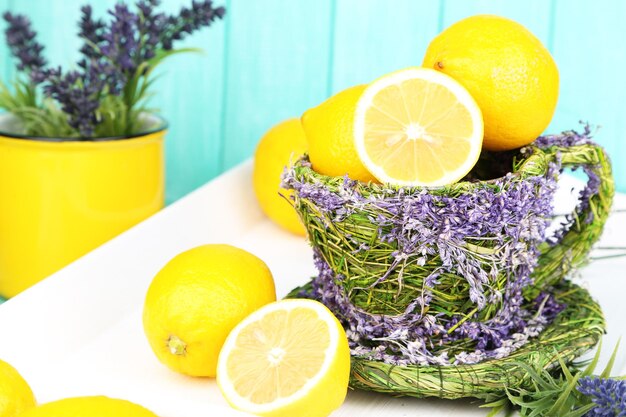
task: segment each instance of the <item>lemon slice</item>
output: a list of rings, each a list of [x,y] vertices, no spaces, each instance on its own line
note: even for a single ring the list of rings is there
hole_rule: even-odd
[[[293,299],[280,301],[266,305],[250,315],[234,328],[225,341],[218,360],[217,382],[225,398],[234,408],[253,414],[265,416],[326,416],[343,403],[347,392],[350,369],[350,354],[346,334],[338,320],[323,304],[310,300]]]
[[[356,150],[362,162],[379,181],[397,185],[418,186],[440,186],[453,183],[464,177],[474,166],[480,154],[483,137],[483,118],[479,107],[465,88],[451,77],[431,69],[415,67],[402,70],[389,74],[375,81],[366,88],[358,102],[355,113],[354,136]]]

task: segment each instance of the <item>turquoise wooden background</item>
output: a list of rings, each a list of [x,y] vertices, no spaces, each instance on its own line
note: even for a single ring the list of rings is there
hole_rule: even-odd
[[[626,65],[626,0],[236,0],[221,0],[227,8],[227,19],[188,39],[184,44],[203,47],[207,54],[175,57],[165,65],[154,104],[172,124],[167,143],[167,196],[171,202],[249,157],[262,134],[274,124],[286,118],[297,116],[335,92],[352,85],[369,81],[387,72],[420,63],[429,41],[443,28],[466,16],[479,13],[500,14],[517,20],[534,32],[551,50],[560,68],[561,92],[555,119],[548,130],[553,132],[578,127],[579,119],[602,126],[596,139],[607,148],[613,160],[618,188],[626,192],[626,83],[623,78]],[[0,10],[8,9],[29,15],[47,47],[47,55],[54,64],[74,63],[79,43],[75,36],[80,5],[86,0],[0,0]],[[4,45],[0,43],[0,76],[9,81],[14,72]],[[101,13],[116,0],[91,0],[95,10]],[[165,0],[163,7],[174,11],[191,0]]]

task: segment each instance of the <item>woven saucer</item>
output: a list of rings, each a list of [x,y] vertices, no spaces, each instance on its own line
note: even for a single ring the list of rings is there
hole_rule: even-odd
[[[558,366],[558,357],[566,363],[570,362],[595,346],[605,332],[605,322],[601,309],[584,288],[565,280],[554,289],[553,294],[558,301],[567,306],[541,334],[506,358],[497,360],[489,360],[473,365],[451,366],[397,366],[353,356],[350,383],[352,388],[381,392],[400,396],[431,397],[450,399],[467,398],[491,399],[503,396],[505,388],[524,388],[531,382],[526,369],[519,364],[524,364],[535,369],[550,369]],[[311,282],[304,286],[294,289],[286,298],[293,298],[311,288]]]

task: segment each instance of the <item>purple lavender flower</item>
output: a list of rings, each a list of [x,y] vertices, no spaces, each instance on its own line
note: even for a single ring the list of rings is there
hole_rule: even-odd
[[[104,41],[103,33],[106,27],[106,25],[104,21],[100,19],[94,19],[92,15],[92,8],[89,4],[81,7],[81,19],[79,23],[79,37],[86,41],[79,51],[87,58],[81,61],[80,66],[85,67],[88,60],[99,58],[101,55],[99,49]]]
[[[566,148],[587,144],[592,144],[592,130],[590,124],[581,122],[583,125],[583,131],[579,132],[572,130],[561,133],[562,134],[541,136],[536,139],[533,143],[534,145],[544,149],[554,146]]]
[[[144,63],[156,56],[159,49],[170,50],[174,42],[204,26],[208,26],[217,18],[222,18],[225,12],[223,7],[213,8],[211,1],[193,1],[191,8],[183,8],[178,16],[167,16],[154,10],[159,4],[160,0],[139,0],[136,4],[136,13],[123,3],[118,3],[108,13],[111,19],[108,23],[100,19],[94,19],[91,6],[87,5],[81,8],[81,19],[79,23],[79,36],[85,41],[80,51],[84,57],[78,62],[81,71],[73,71],[65,73],[60,69],[48,70],[41,68],[45,62],[33,69],[33,79],[44,84],[44,93],[57,101],[67,115],[70,126],[78,130],[82,136],[90,137],[94,134],[95,126],[101,121],[98,112],[102,98],[108,95],[124,95],[125,103],[129,110],[141,99],[132,92],[125,91],[129,79],[145,75],[149,68]],[[11,20],[17,29],[11,31],[22,35],[12,35],[15,45],[24,44],[23,38],[30,42],[34,36],[29,31],[29,21],[23,17],[16,18],[9,15],[4,19]],[[41,52],[36,45],[29,48]],[[136,73],[141,64],[143,69],[141,73]]]
[[[112,17],[112,20],[107,31],[102,36],[103,40],[100,49],[102,54],[117,65],[123,73],[133,73],[139,64],[137,54],[139,46],[138,34],[136,28],[138,21],[138,16],[130,11],[128,7],[122,3],[117,3],[109,13]]]
[[[15,15],[7,12],[2,16],[9,25],[5,32],[7,43],[13,56],[17,58],[19,62],[17,66],[19,70],[26,71],[30,74],[43,70],[47,63],[46,59],[42,56],[43,46],[36,41],[37,33],[31,29],[31,22],[27,17],[17,14]]]
[[[178,16],[168,16],[164,33],[161,36],[161,43],[164,50],[168,50],[172,49],[173,42],[182,39],[200,28],[204,26],[208,26],[216,19],[222,19],[225,14],[225,9],[221,7],[214,8],[212,0],[203,0],[201,1],[193,0],[191,8],[182,8]]]
[[[591,399],[595,406],[584,416],[589,417],[626,417],[626,381],[594,376],[581,378],[579,382],[578,391]]]
[[[156,52],[160,43],[163,32],[168,20],[164,13],[155,13],[154,8],[160,4],[160,0],[142,0],[137,3],[137,8],[139,11],[137,25],[143,45],[141,52],[141,60],[148,60],[156,56]]]
[[[560,242],[567,230],[578,220],[575,218],[588,209],[591,197],[598,194],[601,184],[601,180],[595,171],[595,167],[585,165],[581,168],[587,176],[588,180],[584,188],[579,192],[578,203],[574,213],[566,216],[560,227],[553,236],[550,237],[549,241],[553,246]],[[583,131],[579,132],[572,130],[564,132],[559,135],[550,135],[539,137],[533,144],[543,149],[554,147],[559,148],[568,148],[592,143],[592,127],[587,123],[583,123]],[[585,224],[590,224],[594,219],[594,213],[590,209],[586,217],[581,219]],[[575,170],[581,167],[574,167]],[[556,157],[561,157],[558,153]]]
[[[44,87],[44,91],[46,95],[53,98],[61,105],[61,109],[68,115],[68,122],[70,126],[76,129],[85,137],[91,137],[94,132],[94,127],[98,122],[96,112],[100,105],[99,94],[102,88],[101,84],[91,77],[83,75],[77,71],[73,71],[63,74],[60,68],[58,69],[49,71],[47,77],[47,83]]]

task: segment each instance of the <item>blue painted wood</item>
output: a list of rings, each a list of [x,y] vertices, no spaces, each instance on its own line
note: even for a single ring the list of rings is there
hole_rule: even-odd
[[[590,2],[582,0],[557,0],[555,10],[553,53],[559,67],[561,84],[558,110],[549,129],[556,131],[579,127],[579,121],[589,122],[600,127],[596,135],[596,140],[606,148],[613,161],[614,176],[618,190],[626,192],[626,83],[624,79],[624,68],[626,68],[626,2],[620,1],[602,2],[603,7],[597,2]]]
[[[78,49],[80,48],[81,42],[77,36],[80,7],[87,2],[83,0],[66,0],[62,3],[58,0],[47,1],[37,0],[0,0],[0,12],[8,11],[27,15],[32,22],[32,26],[38,33],[38,39],[46,48],[44,54],[52,66],[75,67],[75,63],[79,56]],[[2,67],[3,81],[8,82],[12,81],[16,74],[14,62],[10,57],[4,38],[5,23],[2,19],[2,40],[0,44],[0,56],[3,61]],[[115,4],[116,0],[100,0],[91,3],[96,15],[104,15],[106,9]]]
[[[626,48],[622,45],[626,35],[626,3],[620,0],[589,1],[585,0],[532,0],[526,1],[468,0],[317,0],[313,1],[253,0],[221,0],[228,8],[227,19],[184,41],[183,46],[200,46],[207,54],[179,56],[164,64],[160,71],[163,75],[156,88],[153,106],[160,109],[171,125],[167,140],[167,201],[173,201],[252,154],[257,141],[268,128],[285,118],[298,116],[306,109],[319,103],[332,93],[352,85],[369,81],[385,73],[411,65],[419,65],[427,45],[440,29],[464,17],[480,13],[498,14],[510,17],[524,24],[552,50],[561,72],[561,96],[554,120],[548,130],[555,131],[576,126],[579,119],[602,125],[597,138],[609,151],[614,161],[623,161],[626,156],[626,107],[622,104],[626,91],[622,73],[626,65]],[[27,13],[47,47],[47,54],[54,65],[75,62],[80,41],[75,37],[80,5],[88,0],[0,0],[0,9]],[[0,76],[7,82],[15,72],[4,43],[0,41]],[[620,190],[626,191],[626,171],[623,164],[615,163],[616,182]],[[90,0],[97,14],[101,14],[117,0]],[[165,0],[162,8],[171,13],[191,0]]]
[[[330,51],[332,44],[331,20],[334,9],[330,0],[317,0],[313,2],[273,0],[238,0],[230,3],[226,53],[225,92],[223,107],[223,169],[228,168],[250,156],[262,134],[273,125],[287,118],[298,117],[308,108],[321,102],[327,95]]]
[[[154,88],[155,95],[150,103],[151,107],[158,109],[171,124],[166,141],[167,201],[172,202],[222,172],[221,164],[223,80],[225,22],[218,22],[213,27],[191,36],[177,45],[181,47],[198,47],[204,49],[206,53],[175,56],[164,62],[156,72],[160,77]],[[32,21],[33,26],[38,32],[40,41],[46,45],[45,54],[52,65],[61,65],[65,68],[72,68],[79,57],[78,51],[82,42],[76,36],[81,4],[85,4],[84,0],[45,1],[41,0],[13,1],[10,8],[13,12],[26,14]],[[107,10],[116,4],[117,0],[90,1],[96,17],[106,16]],[[172,13],[189,4],[188,0],[164,0],[162,9]],[[4,80],[12,80],[14,75],[13,62],[7,59],[8,51],[4,51],[1,56],[8,61],[2,66],[5,73]]]
[[[0,81],[6,84],[9,84],[9,80],[13,79],[13,66],[9,57],[10,55],[9,50],[5,42],[3,41],[4,37],[4,23],[0,27],[0,35],[3,37],[0,40],[0,77]],[[13,10],[13,0],[0,0],[0,5],[2,5],[2,8],[0,8],[0,16],[7,10]],[[0,22],[5,22],[2,18]]]
[[[333,62],[331,91],[335,93],[351,86],[370,82],[384,74],[411,66],[420,66],[426,49],[432,38],[439,32],[440,16],[443,10],[439,1],[425,0],[397,0],[392,2],[381,0],[376,0],[365,3],[361,0],[339,0],[337,4],[337,10],[334,29],[335,39],[333,50]]]
[[[166,139],[166,180],[167,202],[172,202],[221,173],[222,142],[222,106],[224,94],[224,75],[225,33],[230,21],[230,14],[225,22],[218,22],[213,26],[186,39],[177,46],[202,48],[204,53],[190,53],[174,56],[165,61],[157,71],[159,78],[154,88],[156,94],[152,103],[168,121],[170,126]],[[188,0],[168,0],[163,2],[163,7],[167,10],[179,10],[182,6],[190,4]]]
[[[77,61],[81,42],[76,35],[78,31],[78,24],[80,13],[80,6],[86,2],[79,0],[64,0],[62,8],[59,1],[42,1],[38,0],[32,1],[14,0],[12,7],[13,12],[27,15],[31,19],[33,27],[38,33],[38,40],[45,45],[45,55],[52,66],[62,65],[66,68]]]

